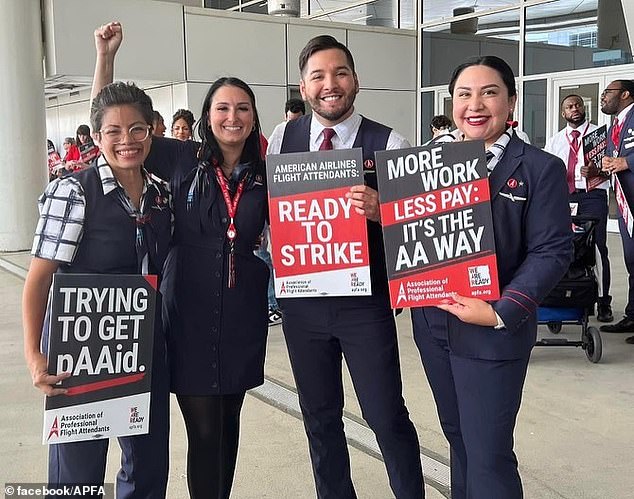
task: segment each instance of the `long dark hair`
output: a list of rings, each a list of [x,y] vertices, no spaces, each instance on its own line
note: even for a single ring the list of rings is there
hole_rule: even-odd
[[[453,96],[454,89],[456,81],[461,73],[469,67],[480,65],[486,66],[496,71],[499,75],[507,89],[509,98],[514,96],[517,94],[513,72],[509,65],[502,59],[496,56],[488,55],[469,59],[455,68],[451,77],[449,85],[449,93]]]
[[[251,88],[245,82],[238,78],[232,77],[221,77],[212,84],[204,100],[202,108],[201,117],[195,127],[196,132],[202,143],[199,154],[199,160],[212,164],[216,162],[221,165],[224,161],[224,157],[220,147],[209,125],[209,111],[213,97],[217,90],[225,86],[232,86],[242,89],[249,97],[253,111],[254,117],[254,125],[253,129],[247,138],[241,154],[240,163],[252,163],[256,169],[263,173],[263,168],[260,141],[261,129],[259,117],[257,112],[255,95]]]

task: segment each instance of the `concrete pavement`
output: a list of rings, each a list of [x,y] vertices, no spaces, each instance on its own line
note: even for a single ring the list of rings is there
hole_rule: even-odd
[[[516,446],[526,497],[539,499],[630,498],[634,489],[634,439],[632,428],[634,421],[634,346],[624,344],[624,334],[603,334],[603,358],[599,364],[590,364],[581,348],[538,347],[533,352],[516,433]],[[240,453],[232,498],[310,498],[315,496],[303,426],[292,408],[294,385],[280,325],[270,328],[266,369],[268,391],[264,389],[247,396],[243,410]],[[46,447],[40,444],[43,400],[31,384],[22,355],[20,304],[24,270],[28,267],[29,257],[26,253],[0,254],[0,360],[3,374],[0,378],[0,396],[2,400],[0,435],[0,478],[2,482],[43,482],[46,476]],[[440,429],[432,397],[412,338],[408,312],[398,317],[399,336],[405,399],[420,437],[425,473],[434,476],[433,486],[427,485],[427,498],[438,499],[448,494],[443,484],[448,458],[448,448]],[[392,497],[383,464],[373,451],[349,377],[345,371],[347,429],[350,433],[353,477],[359,498],[380,499]],[[168,498],[187,498],[184,427],[174,399],[172,404],[171,465]],[[620,319],[625,302],[626,280],[618,235],[610,234],[609,241],[611,254],[615,319]],[[114,442],[109,459],[108,481],[114,481],[119,453]],[[565,326],[560,336],[579,340],[581,327]],[[544,327],[540,327],[542,336],[552,336]]]

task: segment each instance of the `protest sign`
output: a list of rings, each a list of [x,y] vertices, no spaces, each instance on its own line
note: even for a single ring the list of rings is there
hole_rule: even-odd
[[[267,176],[268,180],[271,235],[271,254],[275,271],[275,291],[278,298],[291,297],[363,295],[371,294],[366,218],[356,213],[346,195],[352,185],[363,184],[363,162],[360,148],[347,150],[337,150],[271,155],[267,155]]]
[[[468,141],[406,149],[376,152],[376,160],[387,270],[392,308],[436,305],[447,299],[452,293],[494,301],[499,295],[495,248],[487,171],[482,141]]]
[[[607,127],[604,125],[582,137],[584,164],[593,163],[595,167],[601,170],[602,166],[601,161],[605,154],[607,146]],[[594,177],[586,178],[586,190],[590,191],[607,181],[607,177],[599,175]]]
[[[99,149],[92,140],[91,140],[83,144],[79,145],[81,163],[90,164],[99,154]]]
[[[53,376],[67,371],[72,375],[59,385],[67,390],[66,394],[46,398],[43,434],[43,444],[143,434],[149,431],[149,416],[155,305],[157,276],[76,274],[56,273],[53,279],[49,321],[48,350],[48,370]]]
[[[55,174],[58,170],[64,166],[61,158],[58,152],[54,150],[48,152],[48,168],[50,174]]]

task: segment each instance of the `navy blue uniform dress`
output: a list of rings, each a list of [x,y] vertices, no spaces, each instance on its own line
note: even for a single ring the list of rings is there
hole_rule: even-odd
[[[262,384],[268,323],[267,291],[269,274],[268,266],[252,253],[262,231],[267,214],[267,195],[263,175],[255,173],[250,167],[237,166],[229,185],[235,188],[238,174],[246,175],[248,179],[237,209],[235,224],[237,235],[235,246],[235,287],[228,288],[229,245],[226,235],[229,222],[226,206],[213,170],[188,169],[187,158],[191,161],[194,146],[165,138],[156,145],[164,149],[163,158],[172,156],[182,164],[171,175],[175,219],[173,244],[166,262],[162,287],[167,335],[172,391],[178,395],[197,396],[236,394]],[[188,206],[190,187],[195,180],[200,187]]]
[[[144,245],[137,246],[136,221],[126,210],[119,196],[124,195],[120,186],[106,194],[96,165],[72,175],[80,183],[85,195],[85,219],[83,225],[83,235],[72,263],[61,265],[58,271],[70,273],[137,274],[142,272],[142,262],[147,254],[147,271],[151,274],[160,274],[168,250],[171,232],[171,214],[168,201],[168,192],[164,185],[157,183],[147,184],[143,213],[147,220],[142,227]],[[169,397],[164,337],[160,314],[160,301],[157,301],[157,315],[155,323],[149,434],[118,438],[123,453],[121,468],[117,477],[117,498],[165,498],[169,458]],[[76,483],[89,484],[101,484],[104,480],[108,439],[58,444],[49,446],[49,485]],[[106,164],[102,157],[97,160],[97,165]]]
[[[372,296],[296,298],[277,299],[283,314],[283,329],[298,391],[303,418],[308,439],[318,498],[323,499],[350,499],[356,496],[350,474],[349,455],[343,425],[342,353],[345,358],[361,408],[363,417],[375,434],[388,472],[390,485],[397,498],[419,499],[424,496],[418,439],[403,400],[395,320],[390,306],[381,225],[368,220],[368,233],[372,288]],[[363,117],[353,147],[363,147],[365,183],[376,190],[377,184],[374,163],[374,151],[385,150],[391,129]],[[280,153],[309,151],[310,119],[309,115],[287,123]]]

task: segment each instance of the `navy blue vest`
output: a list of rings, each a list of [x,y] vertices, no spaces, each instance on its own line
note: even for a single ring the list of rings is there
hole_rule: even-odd
[[[83,229],[83,236],[72,264],[60,266],[60,271],[78,273],[122,273],[135,274],[140,273],[140,262],[138,262],[136,247],[136,224],[118,200],[116,190],[111,191],[108,195],[104,195],[101,180],[96,166],[92,166],[75,174],[74,178],[80,182],[85,194],[85,217]],[[171,234],[171,213],[169,207],[163,201],[167,199],[167,192],[161,187],[160,199],[147,199],[149,218],[144,231],[149,251],[149,273],[160,274],[166,256]]]
[[[391,128],[363,117],[354,143],[353,148],[361,147],[363,151],[364,171],[364,183],[377,191],[377,183],[374,153],[386,149],[388,139],[391,132]],[[367,220],[371,274],[373,294],[388,293],[387,277],[381,224]],[[280,153],[305,152],[309,150],[311,115],[306,115],[296,120],[290,121],[286,124],[284,136],[282,142]]]

